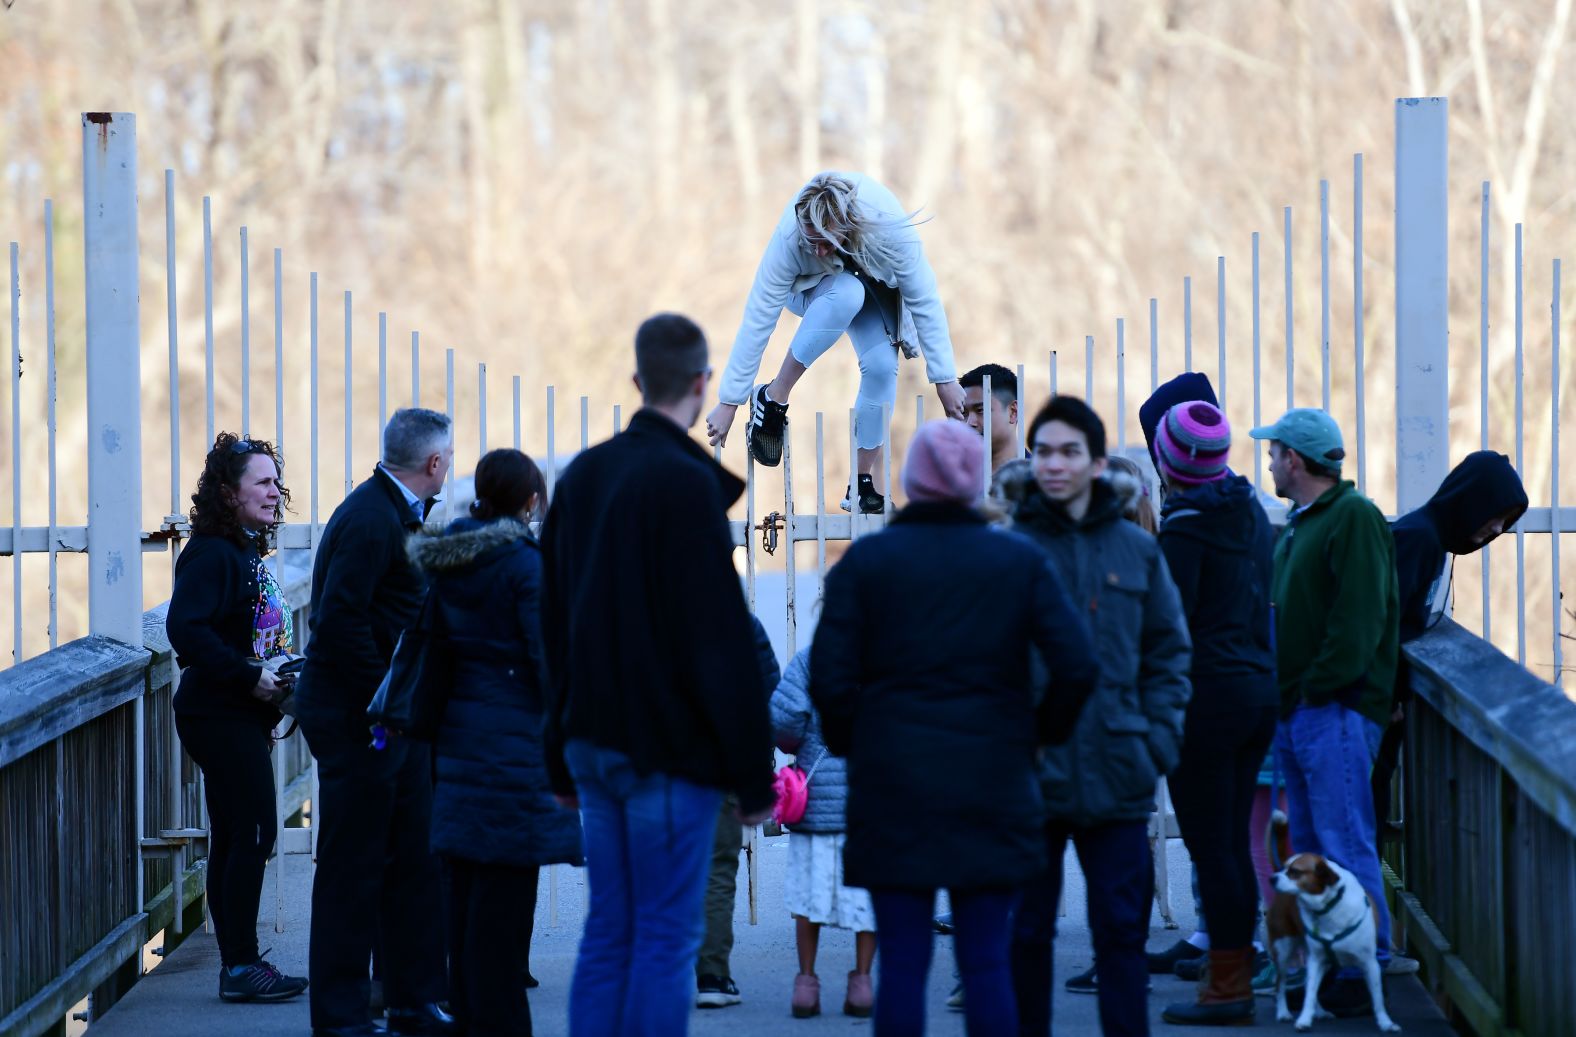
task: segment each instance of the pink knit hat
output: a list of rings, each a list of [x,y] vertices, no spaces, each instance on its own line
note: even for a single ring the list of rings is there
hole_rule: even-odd
[[[911,442],[902,473],[903,488],[910,501],[947,501],[970,505],[982,496],[983,490],[985,444],[981,436],[959,420],[931,420],[921,426]]]

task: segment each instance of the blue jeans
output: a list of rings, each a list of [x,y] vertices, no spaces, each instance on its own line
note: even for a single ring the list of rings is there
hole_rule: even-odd
[[[638,775],[625,755],[575,739],[565,746],[565,759],[577,785],[583,828],[591,902],[570,991],[570,1034],[574,1037],[668,1037],[685,1034],[693,995],[693,970],[704,929],[703,904],[706,873],[722,793],[662,774]]]
[[[1377,910],[1377,956],[1381,966],[1389,961],[1391,926],[1377,851],[1375,817],[1369,777],[1382,729],[1355,711],[1337,703],[1317,707],[1300,707],[1278,725],[1275,746],[1286,787],[1290,841],[1293,853],[1314,852],[1331,859],[1352,872]],[[1358,970],[1342,970],[1342,975],[1360,975]]]
[[[954,946],[965,992],[965,1026],[969,1037],[991,1037],[1014,1034],[1018,1026],[1009,965],[1008,947],[1012,909],[1018,898],[1016,892],[952,890],[950,896],[954,925]],[[917,1037],[925,1033],[925,985],[933,949],[934,892],[872,889],[870,893],[876,917],[879,946],[879,979],[876,998],[874,1026],[875,1037]]]
[[[1094,943],[1099,1018],[1104,1037],[1149,1037],[1147,941],[1154,876],[1145,822],[1139,820],[1085,828],[1072,828],[1053,822],[1046,827],[1050,865],[1046,873],[1026,886],[1013,927],[1012,966],[1022,1037],[1048,1037],[1052,1027],[1052,949],[1062,885],[1066,841],[1072,839],[1087,882],[1088,915]]]
[[[846,332],[857,354],[861,378],[855,404],[857,445],[861,449],[877,449],[885,440],[884,408],[891,409],[896,401],[899,354],[886,334],[878,302],[867,296],[864,286],[853,273],[829,274],[809,290],[790,296],[786,308],[803,318],[788,348],[794,359],[808,368]]]

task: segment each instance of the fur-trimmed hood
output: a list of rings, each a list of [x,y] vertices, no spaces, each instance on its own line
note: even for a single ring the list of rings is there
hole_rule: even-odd
[[[514,518],[503,518],[488,522],[467,518],[454,520],[447,528],[429,526],[407,538],[406,547],[407,555],[414,566],[430,574],[466,569],[473,565],[484,556],[521,542],[531,544],[536,542],[525,525]]]

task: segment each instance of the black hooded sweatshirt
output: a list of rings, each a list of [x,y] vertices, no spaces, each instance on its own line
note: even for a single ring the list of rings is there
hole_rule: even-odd
[[[1270,585],[1273,568],[1274,532],[1249,480],[1233,474],[1223,479],[1167,493],[1158,538],[1181,598],[1193,645],[1191,677],[1195,691],[1188,711],[1198,714],[1274,705],[1278,702],[1270,604]]]
[[[1444,573],[1448,554],[1471,554],[1483,546],[1471,543],[1472,535],[1495,517],[1506,515],[1505,530],[1509,530],[1528,508],[1528,499],[1519,476],[1507,456],[1489,450],[1468,454],[1445,478],[1428,503],[1392,523],[1400,599],[1400,637],[1403,642],[1418,638],[1428,627],[1434,590]]]
[[[1154,437],[1160,420],[1170,408],[1182,403],[1200,401],[1219,406],[1217,396],[1208,377],[1200,372],[1187,372],[1173,378],[1157,387],[1153,394],[1139,408],[1139,420],[1152,460],[1155,456]]]

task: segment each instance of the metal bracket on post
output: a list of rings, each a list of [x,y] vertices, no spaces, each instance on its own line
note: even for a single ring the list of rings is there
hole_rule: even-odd
[[[1443,97],[1397,99],[1396,106],[1396,217],[1395,222],[1397,514],[1404,514],[1423,505],[1438,487],[1449,469],[1448,384],[1448,101]]]

